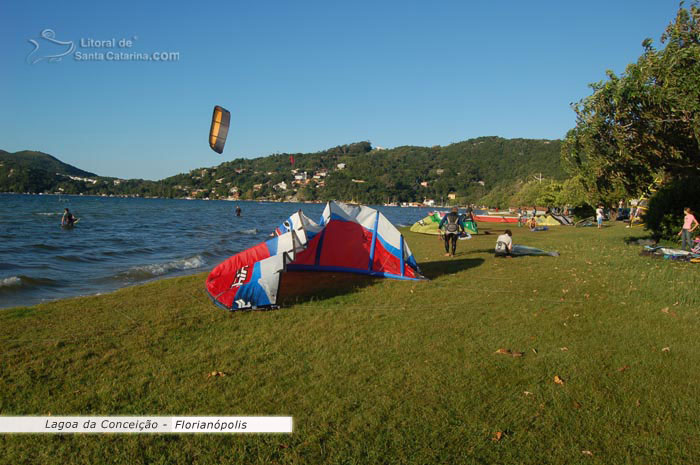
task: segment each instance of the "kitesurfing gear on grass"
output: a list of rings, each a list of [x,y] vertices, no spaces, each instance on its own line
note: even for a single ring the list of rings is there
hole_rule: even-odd
[[[659,246],[644,246],[644,248],[641,252],[641,255],[648,255],[656,257],[662,257],[665,259],[685,261],[693,261],[700,258],[700,248],[697,248],[690,251]],[[694,251],[698,249],[698,253]]]
[[[562,216],[546,215],[542,215],[535,218],[536,219],[537,226],[559,226],[563,224],[568,224],[563,222],[566,218]],[[570,224],[572,223],[567,223]]]
[[[409,280],[423,279],[414,257],[400,232],[378,211],[365,206],[353,206],[337,202],[328,202],[318,224],[312,221],[299,210],[282,223],[274,232],[275,237],[231,257],[213,269],[206,281],[206,290],[216,304],[230,310],[257,308],[272,308],[277,306],[279,286],[284,271],[319,271],[346,272]]]
[[[533,247],[526,246],[522,245],[513,245],[512,252],[512,256],[525,256],[529,255],[540,256],[559,256],[559,253],[555,251],[547,251]]]
[[[418,233],[426,234],[441,235],[441,231],[439,229],[439,225],[446,214],[445,212],[434,211],[436,212],[431,212],[424,218],[418,221],[411,226],[410,231]],[[472,234],[478,234],[477,226],[475,222],[467,219],[466,215],[461,215],[459,220],[464,230]]]

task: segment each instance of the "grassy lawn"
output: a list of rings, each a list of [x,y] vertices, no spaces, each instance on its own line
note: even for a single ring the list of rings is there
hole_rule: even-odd
[[[624,238],[644,232],[615,225],[604,229],[555,227],[538,234],[514,227],[514,242],[561,252],[560,257],[493,258],[494,234],[459,242],[456,258],[446,258],[439,239],[403,231],[429,282],[412,282],[331,275],[290,275],[283,285],[286,305],[281,310],[228,313],[214,306],[203,291],[206,274],[164,280],[103,295],[0,311],[0,415],[292,415],[296,432],[285,435],[0,435],[0,464],[45,463],[327,463],[350,464],[396,463],[619,464],[700,463],[700,265],[640,257],[640,246],[625,245]],[[524,353],[519,357],[495,353],[499,348]],[[225,372],[226,377],[206,377],[212,371]]]

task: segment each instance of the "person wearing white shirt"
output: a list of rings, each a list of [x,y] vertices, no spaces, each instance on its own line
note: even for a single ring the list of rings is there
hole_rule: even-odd
[[[601,205],[600,204],[596,210],[596,215],[597,225],[598,229],[602,228],[602,224],[604,217],[604,213],[603,206]]]
[[[502,235],[498,236],[496,245],[495,250],[495,257],[512,257],[513,242],[512,239],[512,233],[508,228]]]

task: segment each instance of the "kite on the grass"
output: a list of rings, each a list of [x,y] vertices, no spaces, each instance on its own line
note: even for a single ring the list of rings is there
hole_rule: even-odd
[[[230,310],[276,307],[281,279],[284,271],[324,271],[358,273],[373,276],[412,280],[423,279],[415,259],[402,235],[381,212],[365,206],[353,206],[337,202],[328,202],[318,223],[313,222],[299,210],[282,223],[275,231],[275,237],[230,257],[212,270],[206,281],[206,288],[209,295],[216,304]]]

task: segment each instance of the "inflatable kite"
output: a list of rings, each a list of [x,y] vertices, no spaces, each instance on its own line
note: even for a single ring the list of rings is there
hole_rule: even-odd
[[[546,215],[541,215],[536,217],[536,222],[538,226],[559,226],[564,224],[553,215],[544,214]],[[558,217],[561,218],[563,217]]]
[[[217,105],[214,108],[209,136],[209,144],[211,149],[220,154],[223,152],[224,147],[228,133],[230,122],[230,112],[222,107]]]
[[[512,255],[517,256],[530,256],[528,255],[537,256],[559,256],[559,253],[555,251],[547,251],[540,249],[532,247],[521,245],[513,245]]]
[[[206,280],[206,289],[215,304],[229,310],[264,308],[276,308],[279,288],[284,271],[319,271],[348,272],[383,277],[412,280],[423,279],[414,257],[400,232],[378,211],[365,206],[352,206],[337,202],[328,202],[319,222],[315,223],[299,210],[282,223],[274,232],[275,237],[234,255],[214,268]]]
[[[411,226],[410,231],[418,233],[440,235],[439,224],[446,213],[447,212],[431,212],[424,218],[418,221]],[[460,222],[465,231],[472,234],[478,234],[476,223],[470,220],[466,220],[464,214],[460,218]]]

